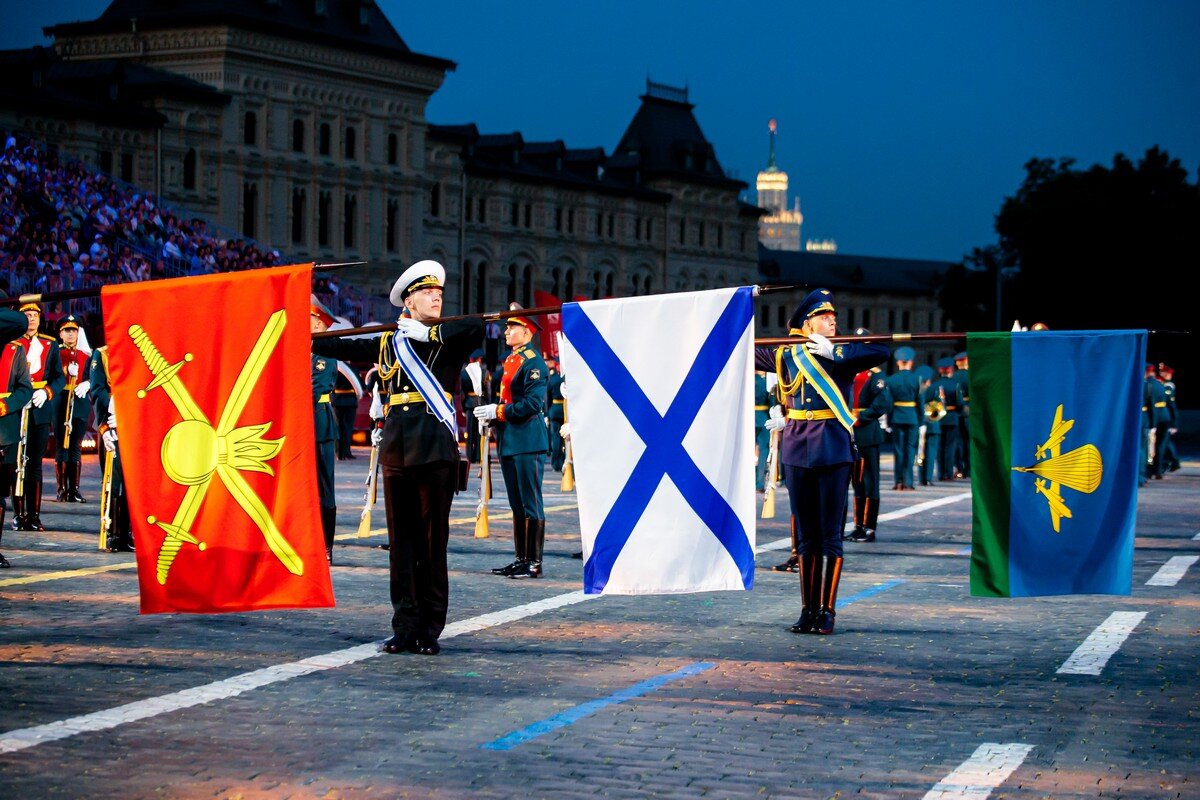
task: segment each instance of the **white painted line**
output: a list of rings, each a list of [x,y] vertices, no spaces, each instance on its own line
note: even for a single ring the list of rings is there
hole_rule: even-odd
[[[1200,532],[1197,532],[1192,538],[1193,541],[1200,541]]]
[[[193,688],[39,726],[9,731],[0,735],[0,754],[15,752],[82,733],[106,730],[127,723],[218,700],[234,697],[251,690],[316,672],[345,666],[381,655],[380,641],[314,656],[297,661],[271,666]],[[528,617],[596,597],[575,591],[449,624],[442,633],[441,641]]]
[[[1107,662],[1116,652],[1135,628],[1146,617],[1146,612],[1114,612],[1097,628],[1086,639],[1056,672],[1060,674],[1100,675]]]
[[[969,492],[962,493],[920,503],[901,509],[879,515],[878,520],[882,522],[901,518],[970,498],[973,495]],[[775,540],[756,547],[755,553],[760,553],[791,548],[791,539],[789,538]]]
[[[1146,582],[1146,586],[1175,586],[1184,575],[1188,568],[1200,560],[1200,556],[1192,555],[1190,556],[1173,556]]]
[[[1017,743],[984,743],[977,748],[971,756],[924,795],[925,800],[984,800],[1018,768],[1032,749],[1032,745]]]

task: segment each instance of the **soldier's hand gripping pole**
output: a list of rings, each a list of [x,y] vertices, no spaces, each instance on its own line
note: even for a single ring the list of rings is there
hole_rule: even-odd
[[[475,538],[487,538],[489,534],[489,528],[487,504],[491,496],[490,458],[490,448],[488,436],[488,426],[481,421],[479,426],[480,436],[481,472],[480,491],[476,514]]]

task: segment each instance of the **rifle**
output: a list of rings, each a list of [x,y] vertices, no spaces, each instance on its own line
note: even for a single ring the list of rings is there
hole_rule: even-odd
[[[17,471],[13,498],[25,496],[25,483],[26,467],[28,459],[27,446],[28,429],[29,405],[22,409],[20,421],[20,437],[16,455],[17,463]]]
[[[99,550],[106,550],[108,546],[108,536],[112,523],[111,507],[112,503],[112,487],[115,451],[105,450],[104,462],[101,491],[99,503],[100,511]]]
[[[491,496],[490,463],[490,447],[488,439],[488,425],[480,423],[480,432],[481,476],[479,498],[476,513],[475,538],[487,538],[489,534],[487,503]]]
[[[366,481],[366,489],[364,495],[364,506],[360,518],[360,523],[356,538],[364,538],[370,536],[371,526],[371,512],[377,498],[377,479],[379,452],[379,445],[372,444],[369,471]]]
[[[770,437],[769,453],[765,479],[764,501],[761,518],[766,519],[773,519],[775,515],[775,492],[778,478],[780,430],[772,430]]]
[[[561,492],[569,492],[574,490],[575,484],[573,473],[573,459],[572,442],[569,436],[565,442],[565,455],[563,471],[563,476],[560,488]]]

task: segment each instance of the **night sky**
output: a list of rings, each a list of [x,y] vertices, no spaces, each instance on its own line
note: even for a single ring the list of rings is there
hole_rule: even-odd
[[[610,153],[635,112],[647,79],[688,88],[699,121],[727,173],[751,184],[767,160],[767,120],[778,119],[777,157],[805,214],[804,238],[835,238],[842,253],[954,260],[995,240],[991,222],[1004,197],[1016,192],[1029,158],[1073,157],[1080,165],[1108,164],[1118,151],[1136,158],[1153,145],[1162,146],[1195,177],[1200,160],[1200,3],[1187,0],[1059,2],[883,2],[739,4],[709,0],[586,3],[561,0],[420,3],[378,0],[409,48],[458,62],[428,107],[428,119],[436,123],[476,123],[483,133],[520,132],[528,140],[562,139],[570,147],[602,147]],[[0,49],[46,43],[41,26],[99,16],[107,0],[61,0],[50,4],[1,0]]]

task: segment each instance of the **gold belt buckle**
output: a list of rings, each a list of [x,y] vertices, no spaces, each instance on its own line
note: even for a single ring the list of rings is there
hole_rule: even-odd
[[[814,418],[814,412],[811,410],[805,410],[805,419],[811,422]]]

